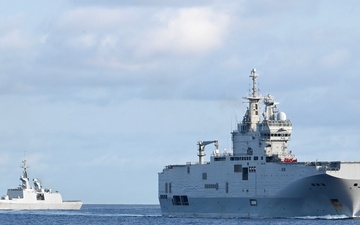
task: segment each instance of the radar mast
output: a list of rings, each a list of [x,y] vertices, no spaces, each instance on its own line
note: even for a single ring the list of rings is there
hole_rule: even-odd
[[[244,97],[245,99],[249,100],[249,106],[245,115],[243,119],[243,125],[245,129],[241,130],[247,132],[252,131],[256,131],[257,127],[257,125],[260,121],[259,110],[259,101],[261,98],[257,91],[257,84],[256,80],[258,76],[258,75],[255,68],[251,70],[251,75],[248,77],[251,77],[253,82],[252,92],[250,96]]]

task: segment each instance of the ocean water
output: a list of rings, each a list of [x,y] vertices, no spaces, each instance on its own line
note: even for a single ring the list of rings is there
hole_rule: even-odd
[[[0,224],[3,225],[51,225],[70,224],[79,225],[98,225],[102,224],[106,225],[125,224],[139,224],[144,225],[148,224],[155,225],[165,225],[190,224],[207,225],[211,224],[222,225],[224,224],[229,225],[235,224],[248,225],[272,225],[270,224],[285,225],[291,224],[300,225],[312,225],[333,224],[347,225],[360,223],[360,218],[349,218],[329,216],[325,216],[320,218],[312,217],[308,217],[285,219],[242,219],[238,218],[228,219],[198,218],[162,217],[159,205],[85,205],[78,211],[0,211]]]

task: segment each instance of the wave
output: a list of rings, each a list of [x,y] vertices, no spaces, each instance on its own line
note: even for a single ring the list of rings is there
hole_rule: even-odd
[[[313,220],[338,220],[351,219],[354,217],[350,217],[345,215],[326,215],[322,216],[309,216],[293,217],[296,219]]]
[[[25,215],[25,214],[29,215],[33,215],[54,216],[76,216],[97,217],[160,217],[163,215],[154,213],[155,214],[145,214],[125,213],[97,213],[91,212],[71,211],[52,211],[54,210],[48,211],[43,211],[39,210],[35,211],[28,210],[24,211],[0,211],[0,214],[10,214]]]

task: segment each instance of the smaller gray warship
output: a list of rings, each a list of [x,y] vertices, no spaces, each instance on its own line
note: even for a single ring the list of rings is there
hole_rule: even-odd
[[[31,187],[27,173],[27,169],[26,160],[22,160],[23,175],[19,177],[22,182],[19,187],[7,190],[7,194],[3,196],[0,201],[0,210],[79,210],[82,205],[82,201],[63,201],[60,193],[56,192],[52,192],[51,189],[44,189],[38,179],[33,179],[34,187]]]

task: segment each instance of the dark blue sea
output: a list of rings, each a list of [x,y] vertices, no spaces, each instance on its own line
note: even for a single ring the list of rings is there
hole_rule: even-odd
[[[242,219],[238,218],[230,219],[192,218],[162,217],[160,209],[158,205],[85,205],[78,211],[0,211],[0,225],[48,225],[70,224],[77,225],[97,225],[102,224],[106,225],[125,224],[139,224],[144,225],[148,224],[155,225],[161,225],[194,224],[205,225],[214,224],[218,225],[227,224],[256,225],[266,225],[273,224],[286,225],[290,224],[301,225],[343,224],[343,225],[360,224],[360,218],[353,219],[327,216],[319,218],[309,217],[286,219]]]

